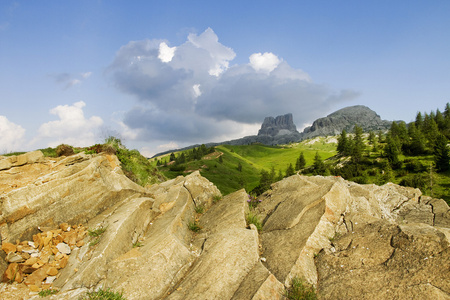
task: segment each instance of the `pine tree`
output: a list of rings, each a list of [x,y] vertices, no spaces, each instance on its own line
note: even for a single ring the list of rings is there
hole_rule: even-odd
[[[286,171],[286,177],[287,177],[291,176],[295,174],[294,167],[293,169],[292,163],[290,163],[287,168]]]
[[[417,130],[422,131],[423,127],[423,118],[421,112],[418,112],[416,116],[415,123]]]
[[[400,152],[400,145],[397,137],[394,137],[390,134],[388,134],[386,138],[386,145],[384,151],[385,151],[385,155],[387,158],[392,169],[396,169],[400,167],[401,166],[401,162],[400,162],[398,157],[401,153]]]
[[[303,152],[301,152],[299,157],[296,162],[296,170],[300,170],[304,168],[306,164],[306,160],[305,160]]]
[[[337,151],[340,155],[345,156],[350,155],[350,143],[346,133],[345,129],[343,129],[341,134],[338,138]]]
[[[325,165],[322,160],[318,152],[316,152],[316,153],[313,164],[314,174],[319,175],[324,175],[326,171],[326,169]]]
[[[450,157],[449,150],[447,146],[447,142],[448,142],[445,136],[441,134],[440,133],[436,139],[434,150],[433,152],[434,156],[434,160],[437,172],[444,172],[450,169]]]
[[[357,125],[355,125],[354,130],[354,135],[353,139],[351,155],[352,155],[352,160],[354,163],[358,163],[362,160],[362,156],[364,149],[364,144],[362,138],[363,131],[362,128]]]
[[[175,155],[176,154],[172,153],[170,155],[169,161],[175,161],[176,157],[175,159]]]

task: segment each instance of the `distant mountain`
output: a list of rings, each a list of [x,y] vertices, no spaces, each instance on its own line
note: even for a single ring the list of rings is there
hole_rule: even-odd
[[[232,145],[246,145],[256,143],[260,143],[266,145],[272,145],[287,144],[293,142],[297,142],[318,136],[327,136],[340,134],[344,128],[348,132],[352,132],[355,125],[362,127],[363,131],[367,132],[369,131],[388,130],[392,122],[390,121],[382,120],[378,114],[366,106],[356,105],[357,106],[346,107],[313,122],[312,126],[305,128],[302,133],[298,132],[293,121],[293,115],[290,113],[274,118],[269,116],[265,118],[257,135],[249,136],[233,140],[216,143],[209,143],[205,145],[209,147],[225,144]],[[193,145],[184,148],[158,153],[154,157],[177,151],[191,149],[200,145]]]
[[[302,139],[312,138],[318,136],[327,136],[340,134],[344,129],[348,132],[352,132],[355,125],[361,126],[364,132],[372,131],[385,130],[390,128],[392,121],[382,120],[376,112],[365,106],[358,105],[341,109],[325,117],[317,119],[310,127],[305,128],[301,135],[302,135]]]

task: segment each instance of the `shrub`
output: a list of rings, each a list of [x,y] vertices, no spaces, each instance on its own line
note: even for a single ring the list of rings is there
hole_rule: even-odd
[[[313,300],[317,299],[317,295],[316,295],[314,287],[308,284],[307,284],[301,279],[297,277],[294,277],[291,282],[291,286],[289,288],[285,288],[285,290],[283,294],[283,296],[290,300]]]
[[[56,147],[56,153],[58,157],[61,156],[69,156],[74,154],[74,152],[73,148],[68,145],[64,144],[62,144]]]

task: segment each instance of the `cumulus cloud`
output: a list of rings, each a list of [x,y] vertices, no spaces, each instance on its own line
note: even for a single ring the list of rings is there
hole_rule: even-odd
[[[24,140],[25,130],[22,126],[16,124],[10,121],[4,116],[0,115],[0,152],[5,153],[22,150],[21,148],[23,145]]]
[[[74,86],[82,83],[82,81],[90,77],[92,73],[93,72],[86,72],[78,74],[62,73],[50,75],[50,77],[54,78],[55,82],[60,85],[64,86],[64,89],[68,89]]]
[[[136,139],[156,139],[164,141],[184,141],[193,143],[212,140],[218,137],[238,137],[244,124],[248,128],[261,123],[266,116],[275,116],[287,113],[293,113],[295,121],[300,124],[309,123],[329,112],[330,108],[338,103],[354,99],[358,94],[352,90],[336,91],[324,85],[314,83],[308,74],[299,68],[293,68],[284,60],[272,52],[256,53],[250,55],[248,63],[230,65],[237,54],[230,48],[220,43],[218,37],[210,27],[200,34],[189,33],[186,42],[170,48],[165,40],[150,40],[132,41],[120,48],[107,72],[117,88],[126,93],[136,96],[140,105],[124,114],[123,123],[131,130],[138,132]]]
[[[96,116],[85,118],[83,110],[86,104],[82,100],[71,105],[60,105],[50,110],[50,113],[57,116],[59,120],[52,121],[42,124],[38,130],[38,136],[32,143],[42,140],[48,140],[48,146],[53,147],[63,143],[75,146],[85,146],[94,144],[96,139],[96,134],[101,128],[103,121],[100,117]]]
[[[263,71],[269,73],[275,69],[279,64],[281,62],[279,58],[275,55],[272,53],[267,53],[267,52],[263,54],[259,53],[255,53],[253,54],[249,57],[250,63],[250,65],[257,71]]]

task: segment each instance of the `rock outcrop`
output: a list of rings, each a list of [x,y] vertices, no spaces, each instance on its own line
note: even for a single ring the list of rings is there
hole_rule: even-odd
[[[269,136],[274,137],[278,135],[287,135],[293,133],[298,133],[295,125],[293,122],[293,117],[291,113],[281,116],[277,116],[276,118],[270,117],[265,118],[260,130],[258,132],[258,136]]]
[[[136,185],[124,176],[114,155],[92,155],[79,154],[61,159],[48,159],[37,153],[11,159],[0,172],[1,230],[2,245],[0,270],[6,283],[0,283],[1,299],[39,299],[36,291],[45,288],[55,288],[60,291],[47,299],[78,299],[87,293],[101,287],[121,291],[126,299],[282,299],[282,293],[295,277],[302,278],[317,288],[319,298],[380,299],[448,299],[450,295],[449,249],[450,229],[450,211],[445,201],[422,196],[420,190],[389,184],[383,186],[354,184],[337,177],[307,177],[295,175],[273,184],[271,189],[260,197],[261,202],[254,211],[263,223],[262,232],[245,221],[249,211],[247,193],[242,189],[222,198],[218,189],[198,172],[144,188]],[[24,269],[37,275],[29,279],[14,276]],[[33,255],[31,268],[26,264],[24,248]],[[34,235],[35,243],[27,242]],[[44,250],[46,243],[51,252]]]
[[[305,128],[301,134],[303,139],[312,138],[318,136],[330,136],[340,134],[344,129],[348,132],[352,132],[355,125],[359,126],[366,132],[371,131],[388,130],[390,127],[392,122],[381,119],[379,115],[368,107],[359,105],[341,109],[325,117],[317,119],[313,122],[312,126]]]

